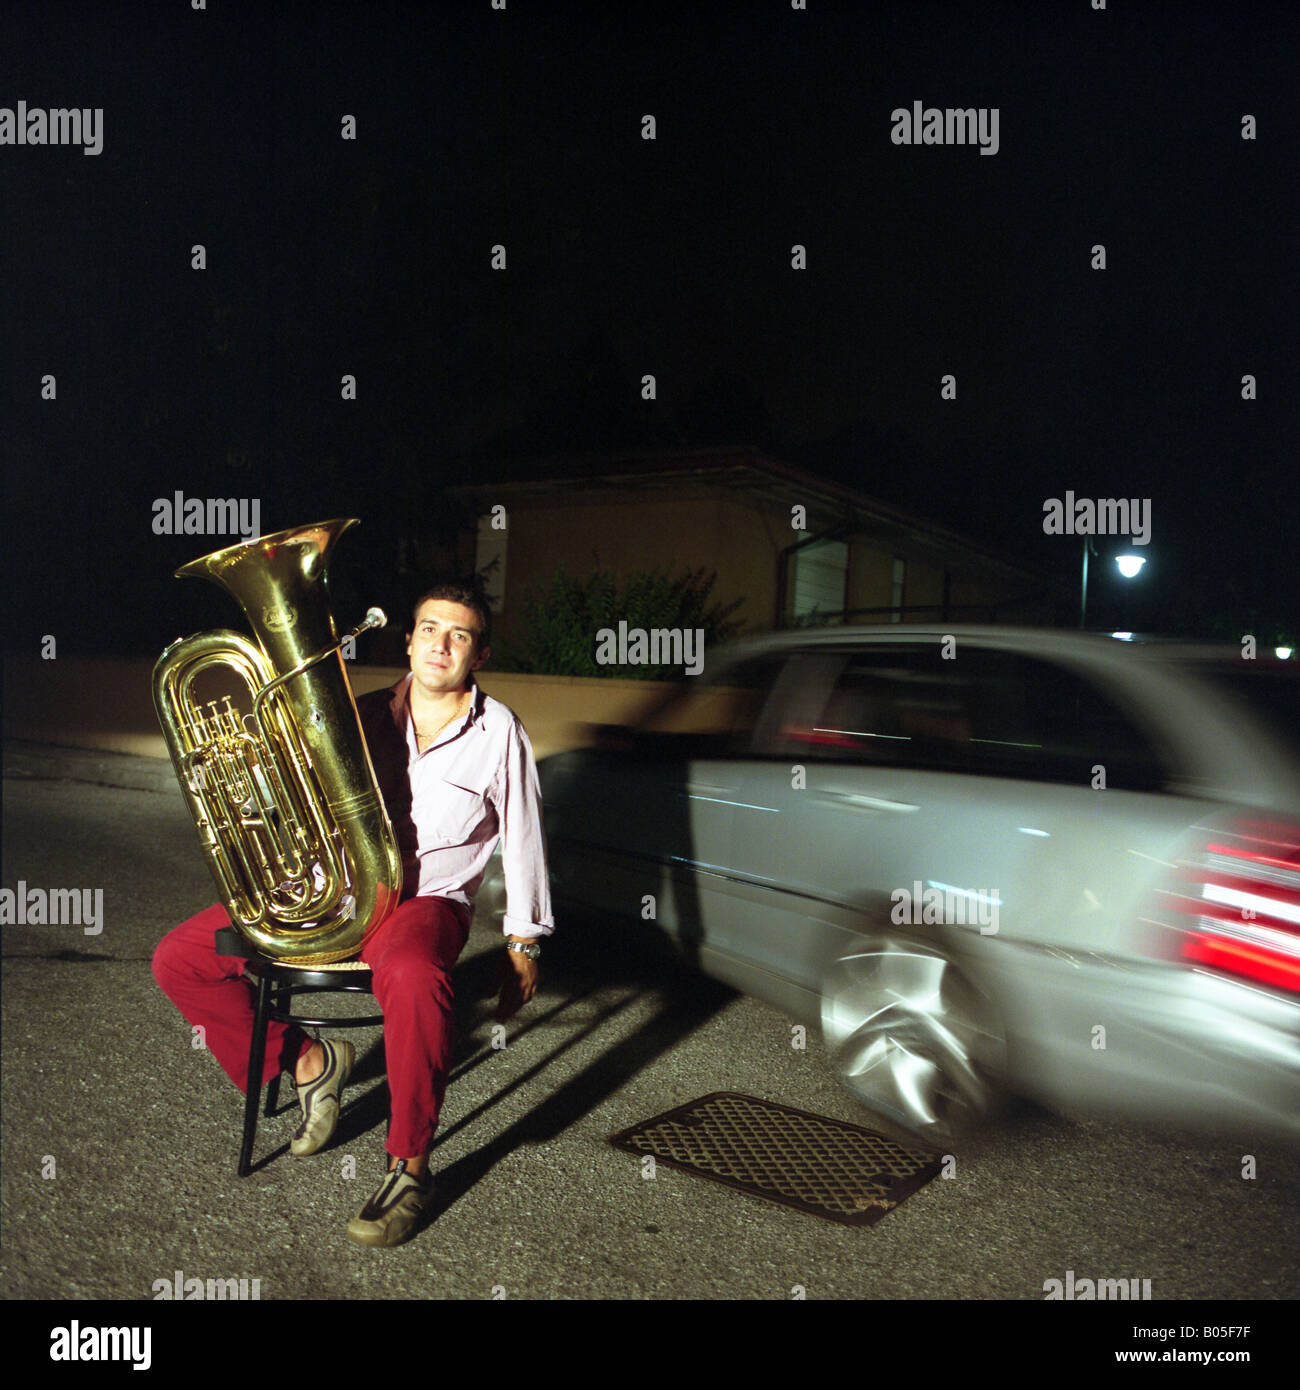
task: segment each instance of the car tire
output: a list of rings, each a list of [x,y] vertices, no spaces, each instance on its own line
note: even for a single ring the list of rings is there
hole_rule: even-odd
[[[884,937],[840,957],[826,973],[822,997],[822,1033],[832,1067],[841,1083],[867,1107],[922,1143],[944,1147],[977,1131],[1005,1106],[1006,1038],[996,1007],[943,951],[930,944]]]

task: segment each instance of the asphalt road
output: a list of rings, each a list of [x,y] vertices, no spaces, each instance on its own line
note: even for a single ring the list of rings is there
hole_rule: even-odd
[[[408,1247],[380,1252],[352,1245],[343,1227],[379,1179],[386,1107],[378,1032],[354,1033],[361,1061],[333,1147],[307,1160],[287,1155],[294,1111],[261,1122],[258,1156],[271,1159],[242,1181],[235,1174],[242,1099],[151,979],[150,954],[164,932],[215,897],[169,767],[144,759],[18,746],[6,749],[2,885],[103,889],[103,927],[7,925],[3,929],[3,1291],[8,1298],[152,1299],[154,1281],[184,1277],[259,1279],[261,1298],[566,1299],[790,1299],[799,1285],[810,1299],[1042,1299],[1046,1279],[1149,1278],[1154,1299],[1293,1299],[1300,1294],[1300,1157],[1278,1145],[1252,1144],[1258,1176],[1242,1179],[1242,1141],[1055,1116],[1025,1105],[1001,1127],[958,1149],[953,1177],[934,1181],[872,1228],[842,1228],[662,1167],[652,1180],[606,1140],[614,1131],[714,1090],[734,1090],[869,1126],[871,1118],[826,1074],[819,1040],[792,1049],[790,1021],[773,1009],[655,959],[615,932],[559,931],[544,956],[542,994],[510,1024],[505,1048],[490,1046],[497,936],[477,922],[457,972],[458,1054],[433,1160],[440,1193],[435,1221]]]

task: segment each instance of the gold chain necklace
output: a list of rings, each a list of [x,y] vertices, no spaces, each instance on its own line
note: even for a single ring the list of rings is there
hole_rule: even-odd
[[[467,701],[470,694],[468,689],[462,697],[453,713],[435,730],[431,733],[425,733],[416,728],[417,740],[423,739],[432,742],[449,724],[462,715],[467,707]]]

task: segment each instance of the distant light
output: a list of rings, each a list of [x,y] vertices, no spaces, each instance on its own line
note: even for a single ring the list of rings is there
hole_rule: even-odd
[[[1293,654],[1293,648],[1285,646],[1279,646],[1275,648],[1275,653],[1278,658],[1282,660],[1289,660]]]
[[[1124,578],[1130,578],[1135,577],[1145,563],[1145,558],[1129,553],[1116,556],[1116,564]]]
[[[1130,641],[1134,640],[1134,634],[1130,631],[1117,631],[1110,634],[1113,638],[1124,641]]]
[[[1028,827],[1018,827],[1019,833],[1025,834],[1030,836],[1050,838],[1050,832],[1038,828]]]

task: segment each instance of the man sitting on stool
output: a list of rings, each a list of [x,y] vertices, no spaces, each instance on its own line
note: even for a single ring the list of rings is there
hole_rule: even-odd
[[[506,1020],[534,996],[538,985],[537,938],[553,932],[538,779],[528,736],[514,712],[482,691],[472,675],[490,656],[490,612],[478,586],[450,582],[432,588],[417,600],[406,648],[411,670],[393,688],[364,695],[356,702],[375,771],[403,857],[404,879],[401,904],[370,937],[359,957],[373,971],[373,992],[382,1012],[391,1105],[387,1175],[347,1227],[348,1236],[364,1245],[395,1246],[413,1235],[434,1191],[426,1166],[449,1075],[453,1043],[452,970],[469,934],[474,895],[499,839],[507,890],[506,962],[497,1018]],[[203,1026],[209,1051],[245,1093],[255,999],[241,958],[217,956],[214,935],[230,921],[225,908],[217,904],[166,934],[153,955],[154,978],[191,1024]],[[261,1087],[281,1070],[293,1069],[304,1117],[290,1147],[298,1157],[317,1152],[332,1136],[339,1114],[341,1091],[355,1061],[351,1042],[314,1041],[296,1025],[270,1023]]]

